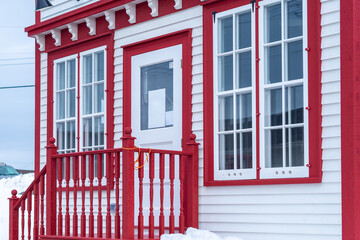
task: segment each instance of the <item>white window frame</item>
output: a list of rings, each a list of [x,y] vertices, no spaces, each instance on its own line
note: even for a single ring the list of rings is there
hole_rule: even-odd
[[[74,54],[74,55],[67,56],[59,59],[54,60],[53,71],[53,123],[54,121],[53,130],[53,136],[57,137],[57,123],[61,123],[63,122],[66,126],[66,122],[73,120],[75,121],[75,149],[67,149],[66,147],[67,143],[66,136],[65,137],[65,145],[63,150],[57,150],[61,153],[74,152],[76,152],[78,148],[78,143],[77,139],[78,133],[78,126],[77,122],[78,114],[78,97],[77,99],[78,91],[78,63],[77,58],[78,54]],[[57,110],[57,100],[56,96],[57,92],[57,78],[58,74],[57,69],[57,64],[63,62],[65,62],[65,83],[66,85],[67,77],[67,66],[66,62],[70,60],[75,60],[75,100],[76,98],[75,105],[75,117],[71,118],[67,118],[66,116],[67,112],[67,104],[66,87],[65,90],[65,118],[60,120],[57,120],[56,116]]]
[[[99,148],[106,149],[107,143],[106,139],[107,133],[107,121],[106,117],[107,111],[107,90],[106,92],[107,86],[107,49],[105,45],[100,47],[96,48],[86,51],[80,53],[80,79],[79,83],[80,93],[80,102],[79,106],[80,106],[79,124],[80,128],[79,135],[80,141],[79,151],[85,151],[82,149],[87,148],[97,149]],[[92,63],[92,73],[93,79],[95,76],[95,70],[94,65],[95,63],[94,58],[94,54],[101,51],[104,51],[104,113],[94,113],[94,85],[94,81],[92,81],[92,113],[85,116],[83,114],[84,109],[83,104],[83,100],[84,96],[83,92],[84,70],[84,56],[92,54],[93,58]],[[94,146],[95,140],[95,133],[94,129],[95,127],[93,119],[97,116],[101,116],[102,114],[104,117],[104,146]],[[93,143],[91,147],[83,147],[83,119],[92,117],[92,143]]]
[[[259,77],[260,77],[259,89],[260,117],[260,169],[260,179],[273,179],[296,178],[304,178],[309,177],[309,121],[308,110],[305,109],[308,105],[308,52],[305,50],[308,44],[307,21],[307,0],[302,0],[303,14],[303,33],[302,37],[291,38],[294,39],[298,38],[303,40],[303,80],[298,80],[286,81],[285,72],[287,68],[287,62],[284,57],[286,54],[284,45],[287,28],[284,25],[286,13],[285,14],[286,9],[284,5],[286,0],[265,0],[260,2],[259,3],[259,48],[260,66]],[[265,98],[265,89],[269,89],[277,87],[295,86],[300,83],[303,83],[303,90],[304,124],[304,166],[300,167],[291,167],[269,168],[265,168],[265,127],[265,106],[264,102]],[[282,82],[271,84],[271,87],[265,86],[265,72],[266,70],[265,47],[273,44],[274,43],[269,44],[265,43],[265,22],[266,18],[265,13],[265,7],[280,3],[281,3],[282,27],[282,40],[275,42],[275,44],[281,42],[282,48]],[[282,93],[282,125],[279,125],[280,129],[284,129],[285,123],[285,105],[284,103],[285,97]],[[283,131],[283,164],[285,164],[285,156],[286,152],[284,147],[285,137],[285,131]]]
[[[214,79],[213,83],[214,109],[214,180],[237,180],[256,179],[256,83],[255,44],[255,14],[252,10],[252,4],[243,6],[219,13],[215,14],[215,20],[213,23],[213,36],[214,50],[213,59]],[[252,168],[248,169],[236,169],[237,159],[236,155],[237,147],[236,133],[240,133],[244,131],[243,129],[236,129],[236,96],[240,93],[247,93],[250,91],[233,86],[232,90],[222,92],[218,91],[219,84],[218,81],[219,71],[218,73],[219,64],[218,57],[222,55],[228,55],[230,52],[218,54],[219,42],[218,38],[219,30],[219,20],[225,17],[232,15],[233,17],[233,32],[237,25],[236,16],[241,13],[250,12],[251,14],[251,57],[252,86],[245,89],[251,88],[252,100],[252,128],[246,129],[246,131],[251,130],[252,132]],[[220,170],[219,161],[220,160],[219,155],[219,111],[218,98],[221,96],[233,96],[233,113],[234,129],[231,131],[234,135],[234,170]],[[243,50],[237,50],[236,45],[236,34],[233,34],[233,48],[231,52],[233,55],[233,66],[236,62],[237,53]],[[233,83],[236,82],[237,67],[233,67]]]

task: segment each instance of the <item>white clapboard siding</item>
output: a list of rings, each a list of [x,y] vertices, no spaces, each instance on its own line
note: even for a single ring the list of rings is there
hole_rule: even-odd
[[[41,72],[40,70],[41,78],[40,82],[41,84],[40,88],[41,94],[40,105],[40,168],[41,168],[45,165],[46,161],[46,151],[45,147],[47,144],[47,56],[48,58],[47,53],[41,53],[41,57],[40,55],[41,61],[40,65],[41,67]]]

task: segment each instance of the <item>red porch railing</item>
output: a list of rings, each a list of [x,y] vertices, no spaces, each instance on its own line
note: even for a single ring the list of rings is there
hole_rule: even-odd
[[[157,239],[164,233],[184,232],[185,228],[190,226],[197,227],[198,145],[195,141],[195,135],[191,135],[188,145],[189,151],[174,151],[138,148],[134,147],[134,139],[131,135],[131,129],[127,128],[122,139],[123,148],[84,152],[57,154],[54,138],[50,139],[47,149],[47,164],[21,198],[17,198],[15,190],[10,201],[10,239],[19,239],[19,231],[22,239],[43,239]],[[34,210],[32,218],[32,198],[34,198]],[[21,221],[19,225],[19,209],[21,209]],[[44,212],[46,217],[46,224],[44,224]],[[24,232],[27,225],[28,234]],[[25,209],[28,213],[25,220]]]

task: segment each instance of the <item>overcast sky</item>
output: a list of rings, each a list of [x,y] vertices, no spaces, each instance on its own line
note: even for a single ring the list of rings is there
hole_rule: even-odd
[[[28,38],[26,33],[24,33],[24,27],[34,24],[34,10],[35,0],[14,0],[6,1],[2,0],[0,11],[0,87],[24,85],[34,85],[35,72],[34,63],[34,39]],[[0,162],[4,162],[19,169],[34,169],[34,88],[20,88],[18,89],[0,89]]]

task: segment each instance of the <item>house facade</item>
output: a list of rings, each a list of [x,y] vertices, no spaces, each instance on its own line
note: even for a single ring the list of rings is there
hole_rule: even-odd
[[[135,239],[155,239],[164,232],[181,232],[189,226],[206,229],[225,236],[237,236],[247,240],[269,239],[344,240],[360,239],[360,212],[355,208],[359,200],[359,169],[357,145],[359,133],[356,123],[358,118],[358,61],[357,51],[358,35],[356,11],[360,6],[356,1],[323,0],[102,0],[51,0],[52,6],[36,11],[36,24],[25,29],[28,35],[36,39],[36,124],[35,169],[38,174],[46,164],[46,175],[57,173],[55,184],[58,188],[54,223],[57,229],[66,228],[52,234],[61,240],[61,235],[91,237],[94,233],[99,239],[125,237],[124,222],[131,219]],[[54,142],[51,138],[56,140],[58,162],[49,171],[49,150]],[[135,156],[135,170],[125,167],[125,156],[130,148]],[[99,217],[95,220],[97,229],[90,223],[82,230],[81,207],[86,222],[92,219],[93,209]],[[117,235],[117,213],[122,213],[122,232]],[[117,155],[110,149],[123,149],[118,164],[113,161]],[[191,159],[197,161],[182,164],[183,157],[192,151]],[[114,218],[109,214],[113,203],[116,209]],[[130,210],[124,204],[125,198],[132,202]],[[47,231],[40,231],[40,239],[46,239]],[[175,151],[164,157],[165,150]],[[46,219],[51,210],[46,208]],[[90,157],[81,157],[88,151]],[[97,186],[94,196],[92,186]],[[52,221],[46,220],[46,228]]]

